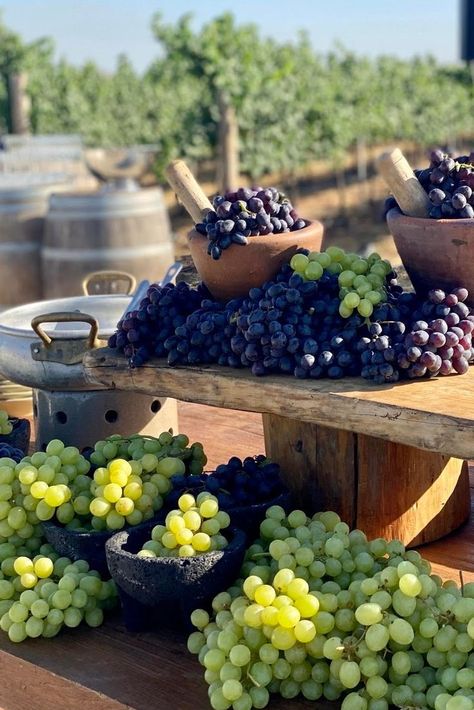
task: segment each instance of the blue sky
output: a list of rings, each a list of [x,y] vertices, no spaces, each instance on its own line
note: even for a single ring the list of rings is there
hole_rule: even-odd
[[[112,70],[118,53],[125,52],[138,70],[143,70],[157,54],[157,46],[150,32],[150,17],[159,9],[167,21],[172,22],[186,12],[193,11],[196,27],[225,11],[231,11],[243,22],[251,21],[259,25],[263,34],[283,41],[291,39],[300,27],[307,30],[315,49],[321,52],[329,51],[337,40],[349,49],[365,55],[393,54],[403,58],[430,53],[443,62],[459,62],[459,0],[237,0],[170,0],[166,1],[152,0],[0,0],[0,11],[6,24],[29,41],[48,34],[54,38],[58,55],[78,64],[93,58],[103,69]]]

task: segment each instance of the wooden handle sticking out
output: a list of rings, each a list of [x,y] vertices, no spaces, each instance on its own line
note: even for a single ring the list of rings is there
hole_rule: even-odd
[[[195,223],[201,222],[206,214],[213,209],[212,205],[193,175],[183,160],[175,160],[169,164],[165,171],[168,182],[173,189],[182,204]]]
[[[424,218],[428,216],[430,205],[428,197],[426,193],[400,149],[398,148],[390,152],[382,154],[377,161],[378,169],[384,180],[397,201],[403,213],[408,216]]]

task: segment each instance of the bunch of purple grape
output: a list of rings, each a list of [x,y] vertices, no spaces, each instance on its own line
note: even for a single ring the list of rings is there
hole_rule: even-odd
[[[282,233],[301,229],[306,226],[306,222],[300,218],[288,199],[274,187],[264,189],[260,187],[250,188],[242,187],[235,191],[229,191],[222,195],[216,195],[213,200],[214,210],[210,210],[206,215],[203,222],[195,225],[197,231],[209,239],[208,253],[213,259],[218,260],[224,250],[233,244],[246,245],[250,236],[264,236],[273,233]]]
[[[394,382],[404,376],[411,379],[428,376],[447,375],[455,373],[464,374],[469,370],[469,363],[474,362],[474,349],[472,345],[472,333],[474,329],[474,318],[465,302],[469,292],[463,288],[459,288],[446,295],[440,288],[430,291],[427,300],[420,305],[413,297],[410,304],[416,306],[409,317],[404,316],[406,322],[411,322],[411,327],[408,332],[403,321],[389,320],[372,323],[369,327],[370,337],[360,339],[358,347],[361,352],[362,376],[379,384],[386,382]],[[409,294],[402,294],[401,299]]]
[[[429,214],[432,219],[459,218],[474,218],[474,151],[469,155],[465,155],[454,158],[438,149],[431,152],[431,160],[429,168],[423,170],[415,171],[416,176],[428,194],[430,202],[432,206]]]

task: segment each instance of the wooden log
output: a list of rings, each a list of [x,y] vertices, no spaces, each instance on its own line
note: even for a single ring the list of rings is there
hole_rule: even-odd
[[[263,422],[266,452],[269,457],[280,464],[284,481],[293,494],[297,504],[309,512],[313,513],[319,510],[336,510],[348,524],[354,525],[356,520],[356,500],[354,494],[356,484],[355,435],[351,433],[302,422],[275,415],[263,414]]]
[[[468,468],[466,461],[436,453],[427,452],[408,446],[383,441],[370,436],[358,435],[357,440],[357,524],[370,538],[377,537],[396,538],[411,546],[424,544],[443,537],[457,528],[468,519],[471,510]]]
[[[281,466],[285,483],[292,492],[298,505],[311,514],[320,510],[335,510],[349,526],[361,528],[370,539],[381,537],[400,540],[411,547],[436,540],[450,533],[466,521],[470,513],[470,495],[467,463],[461,460],[374,438],[296,421],[283,417],[265,414],[263,419],[266,453]]]
[[[474,412],[471,405],[474,400],[474,367],[465,375],[404,382],[388,386],[375,386],[360,378],[346,378],[339,380],[303,380],[282,376],[268,376],[257,380],[247,371],[215,366],[204,367],[190,366],[175,368],[168,366],[165,361],[153,359],[140,369],[130,369],[126,359],[115,351],[105,348],[91,351],[84,358],[85,375],[90,382],[116,388],[173,397],[181,400],[221,407],[279,415],[302,421],[364,434],[369,431],[373,436],[427,450],[467,459],[474,459]]]
[[[30,127],[29,118],[31,107],[31,102],[29,97],[26,93],[28,78],[26,73],[12,73],[8,78],[8,89],[10,109],[10,117],[11,133],[23,135],[28,133]]]

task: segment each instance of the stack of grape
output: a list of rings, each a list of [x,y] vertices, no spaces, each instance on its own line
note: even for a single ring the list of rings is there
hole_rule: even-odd
[[[249,237],[266,235],[299,230],[306,226],[305,221],[299,217],[289,200],[275,188],[248,188],[242,187],[237,190],[227,192],[223,195],[217,195],[213,200],[214,211],[210,210],[206,215],[203,222],[195,225],[196,230],[209,239],[208,254],[217,261],[221,256],[222,252],[233,244],[246,245]]]
[[[0,459],[5,458],[9,458],[13,460],[18,463],[21,461],[24,456],[24,452],[22,450],[5,443],[0,443]]]
[[[429,216],[434,219],[445,219],[474,218],[474,152],[454,158],[439,149],[431,151],[430,158],[430,164],[427,169],[415,170],[415,174],[428,195],[431,205]],[[386,211],[397,205],[396,200],[392,197],[386,201]]]
[[[390,263],[381,259],[377,253],[371,254],[366,260],[356,254],[346,253],[338,247],[329,247],[324,253],[312,252],[307,255],[298,253],[291,258],[290,267],[305,280],[312,281],[318,281],[324,273],[337,274],[338,278],[340,303],[339,312],[343,318],[349,318],[355,310],[365,318],[372,316],[374,307],[383,301],[387,300],[385,285],[387,277],[393,278],[395,274]]]
[[[204,669],[213,710],[265,708],[273,692],[288,700],[301,694],[309,700],[342,700],[342,710],[388,710],[389,705],[405,708],[445,710],[473,710],[474,698],[474,584],[464,584],[461,589],[455,582],[444,582],[431,572],[430,564],[415,551],[406,551],[401,542],[376,539],[369,542],[361,530],[352,530],[333,512],[322,512],[310,519],[300,510],[287,515],[277,506],[270,508],[261,526],[261,537],[248,550],[240,578],[229,590],[214,597],[212,620],[204,609],[194,611],[190,620],[199,629],[188,637],[188,649],[197,655]]]
[[[463,373],[472,359],[470,312],[465,303],[467,290],[460,288],[446,295],[438,289],[431,294],[429,302],[422,302],[415,294],[403,292],[389,263],[372,253],[366,260],[334,246],[321,253],[296,254],[289,265],[284,265],[274,280],[250,290],[247,298],[219,304],[207,298],[160,346],[160,352],[167,352],[169,365],[215,362],[233,367],[249,367],[256,376],[271,373],[292,373],[299,378],[337,378],[360,375],[377,383],[394,382],[401,378]],[[449,330],[449,345],[441,344]],[[421,335],[419,330],[427,330],[428,337]],[[448,329],[439,322],[445,318]],[[158,333],[155,345],[162,338]],[[426,322],[422,328],[417,321]]]
[[[173,435],[166,430],[156,437],[141,435],[136,435],[129,437],[123,437],[119,435],[113,435],[104,440],[100,440],[85,454],[90,460],[92,466],[104,467],[112,460],[118,457],[131,461],[140,462],[146,454],[154,455],[159,460],[166,458],[175,459],[174,466],[180,469],[181,465],[180,460],[184,464],[186,473],[197,475],[201,473],[207,461],[202,444],[197,442],[190,445],[189,438],[183,434]],[[149,461],[155,459],[148,459],[148,463],[145,467],[145,472],[151,472]],[[165,475],[170,476],[180,471],[169,472],[169,465]]]
[[[168,353],[168,364],[173,365],[180,364],[215,363],[226,366],[234,361],[230,343],[236,329],[232,321],[234,314],[240,306],[242,300],[232,300],[225,304],[218,303],[204,298],[200,308],[187,317],[185,323],[175,329],[175,334],[171,336],[163,343]]]
[[[13,423],[9,418],[8,413],[4,410],[0,410],[0,435],[8,435],[12,433],[13,427]]]
[[[467,289],[458,288],[448,295],[439,289],[431,291],[427,301],[417,304],[410,317],[405,318],[412,325],[407,331],[404,322],[390,319],[386,322],[375,322],[369,326],[370,338],[361,338],[357,346],[361,352],[362,376],[379,383],[396,381],[403,373],[410,378],[441,375],[448,375],[454,373],[463,374],[468,371],[470,362],[474,361],[474,350],[472,346],[472,333],[474,329],[474,317],[464,302],[468,295]]]
[[[170,511],[166,517],[164,525],[158,525],[153,528],[151,539],[144,544],[137,556],[144,557],[192,557],[210,551],[224,549],[228,543],[227,538],[219,532],[229,526],[230,519],[228,514],[220,510],[217,498],[206,492],[200,492],[196,499],[190,494],[181,495],[178,501],[178,509]]]
[[[117,597],[114,581],[102,581],[98,573],[89,570],[88,562],[80,560],[73,563],[67,558],[58,556],[49,545],[45,545],[41,549],[47,556],[37,556],[32,559],[26,556],[6,558],[2,561],[0,583],[0,628],[7,633],[11,641],[17,643],[29,638],[41,637],[50,638],[56,635],[63,626],[74,628],[84,621],[91,627],[99,626],[103,620],[103,610],[114,607]]]
[[[217,497],[220,508],[227,511],[240,507],[244,507],[269,502],[287,491],[280,477],[280,465],[271,462],[263,455],[258,455],[254,457],[246,457],[243,461],[237,457],[231,457],[227,463],[218,465],[213,473],[198,476],[174,475],[171,479],[172,489],[166,498],[166,507],[176,505],[181,494],[187,490],[195,492],[206,491],[213,494]]]
[[[163,287],[156,284],[150,286],[145,297],[141,301],[137,310],[130,311],[117,325],[117,331],[109,340],[109,346],[121,350],[130,361],[131,366],[138,367],[142,365],[152,356],[163,357],[167,352],[164,346],[166,339],[174,334],[176,328],[184,324],[186,317],[199,308],[200,302],[209,293],[205,287],[200,286],[196,289],[190,287],[184,281],[175,286],[170,283]]]

